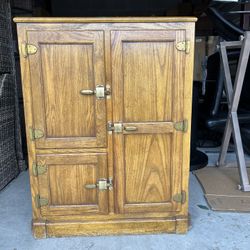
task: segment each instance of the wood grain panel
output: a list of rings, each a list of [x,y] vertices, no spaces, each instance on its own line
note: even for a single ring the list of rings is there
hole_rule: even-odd
[[[148,42],[144,41],[130,42],[123,41],[122,46],[123,67],[124,81],[123,80],[124,88],[124,122],[163,121],[171,120],[172,100],[172,84],[171,84],[173,76],[173,56],[174,42],[155,42],[150,41]]]
[[[183,88],[185,53],[176,49],[176,43],[185,40],[185,31],[178,30],[150,31],[143,30],[135,32],[121,31],[111,31],[112,45],[112,54],[113,104],[113,112],[114,122],[118,121],[123,123],[124,127],[129,126],[138,128],[134,131],[125,131],[120,134],[114,134],[114,142],[116,177],[116,191],[117,213],[145,213],[173,211],[181,210],[181,204],[174,201],[173,196],[181,192],[181,173],[180,168],[182,164],[182,142],[183,132],[175,131],[174,123],[183,120]]]
[[[34,122],[34,128],[40,129],[44,132],[44,136],[35,141],[37,148],[71,148],[102,147],[106,147],[106,99],[98,99],[93,95],[80,95],[81,89],[94,90],[97,85],[101,84],[105,85],[104,48],[104,35],[102,31],[68,31],[64,32],[58,31],[28,32],[28,41],[37,47],[37,53],[29,56],[29,62],[32,73],[31,75]]]
[[[171,135],[126,135],[124,144],[125,152],[125,183],[126,189],[125,193],[126,197],[126,204],[133,203],[162,203],[171,201],[171,167]]]
[[[51,223],[49,222],[46,224],[47,234],[48,237],[63,237],[69,235],[80,236],[109,235],[146,234],[172,233],[176,232],[176,225],[177,223],[175,218],[164,218],[160,219],[139,219],[121,220],[99,221],[77,222]]]
[[[40,47],[41,52],[42,74],[44,86],[45,108],[47,137],[82,137],[87,136],[91,137],[95,136],[95,100],[93,96],[85,97],[81,96],[78,92],[82,89],[94,89],[94,84],[93,45],[89,44],[82,45],[72,44],[42,44]]]
[[[44,217],[48,216],[65,215],[101,214],[108,214],[108,196],[107,191],[100,191],[97,189],[86,189],[85,184],[96,184],[99,178],[107,178],[108,171],[107,170],[107,155],[104,153],[89,153],[87,154],[52,154],[38,155],[37,158],[38,163],[41,163],[47,166],[47,170],[45,173],[38,176],[39,182],[39,193],[42,198],[48,199],[48,205],[41,207],[41,212]]]
[[[83,187],[87,184],[97,183],[97,169],[95,165],[51,165],[49,168],[50,195],[51,205],[79,205],[98,204],[97,195],[96,189],[90,190]]]
[[[174,129],[174,123],[172,122],[147,122],[141,123],[138,122],[134,123],[123,123],[124,131],[123,129],[123,134],[145,134],[156,134],[169,133],[173,133]],[[137,129],[134,131],[125,130],[130,128],[132,127]]]

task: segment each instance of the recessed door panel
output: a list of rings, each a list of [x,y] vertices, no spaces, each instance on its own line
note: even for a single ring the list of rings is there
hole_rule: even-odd
[[[90,90],[94,91],[97,85],[103,85],[105,88],[104,56],[103,31],[79,31],[75,32],[67,31],[63,32],[57,31],[46,31],[40,32],[36,31],[34,32],[28,32],[28,42],[37,47],[37,52],[29,56],[31,76],[34,124],[34,128],[43,131],[43,137],[36,139],[36,146],[39,148],[70,148],[93,147],[106,147],[106,103],[105,98],[96,98],[95,94],[89,95],[82,95],[80,90]]]
[[[55,206],[78,205],[84,204],[87,205],[98,205],[97,194],[97,189],[91,190],[83,188],[88,183],[96,183],[97,179],[98,170],[96,165],[87,164],[77,165],[61,165],[51,165],[49,169],[49,176],[48,176],[50,183],[50,195],[51,205]]]
[[[125,196],[126,204],[153,203],[157,203],[168,202],[171,198],[171,168],[170,170],[171,162],[170,154],[165,153],[167,152],[171,152],[171,135],[166,134],[131,135],[133,134],[125,136],[124,140],[125,156],[124,155],[126,171],[125,177],[126,189],[125,191],[126,197]]]
[[[122,31],[111,31],[112,47],[112,61],[113,115],[114,123],[122,123],[123,129],[121,133],[113,133],[114,139],[115,182],[116,202],[117,213],[144,213],[176,211],[180,210],[181,204],[174,199],[175,194],[181,194],[182,142],[183,132],[175,130],[175,123],[184,120],[183,108],[184,92],[183,94],[185,52],[176,50],[176,43],[185,40],[185,30],[172,30],[170,31],[138,31],[134,32]]]
[[[47,138],[76,137],[95,137],[95,98],[84,98],[78,94],[80,89],[94,89],[94,64],[92,55],[93,53],[93,45],[89,44],[84,44],[80,45],[74,44],[41,44],[40,47],[41,54],[42,72],[44,88],[44,97],[46,131]],[[58,67],[60,64],[60,70]]]
[[[173,69],[174,65],[172,60],[174,51],[174,42],[152,42],[148,41],[142,42],[136,42],[124,41],[122,44],[123,64],[124,82],[123,80],[124,88],[124,121],[129,122],[138,122],[161,121],[168,120],[171,118],[172,102],[172,85],[170,83],[173,77]]]

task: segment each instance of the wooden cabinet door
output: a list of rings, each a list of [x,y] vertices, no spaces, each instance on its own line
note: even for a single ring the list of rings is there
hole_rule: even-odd
[[[113,119],[114,123],[123,123],[123,133],[114,133],[115,186],[117,207],[118,213],[158,212],[177,211],[181,208],[181,204],[175,201],[174,196],[181,193],[181,185],[182,153],[183,147],[182,142],[183,132],[175,130],[175,122],[183,121],[185,117],[183,113],[185,52],[176,50],[176,43],[185,40],[185,30],[167,30],[165,31],[112,31],[111,35],[112,45],[112,55]],[[132,131],[135,126],[136,131]]]
[[[41,206],[41,212],[42,216],[53,215],[77,215],[94,213],[95,214],[104,214],[108,213],[108,190],[88,189],[84,185],[91,184],[96,184],[99,178],[107,178],[107,157],[105,153],[87,153],[89,154],[47,155],[37,155],[37,164],[46,169],[38,175],[39,191],[40,200],[45,200],[49,203],[45,206]]]
[[[97,85],[105,85],[103,31],[44,31],[31,31],[27,32],[27,43],[37,47],[37,52],[28,56],[30,70],[31,86],[31,90],[33,110],[33,127],[42,131],[44,135],[35,141],[37,148],[72,148],[95,147],[106,147],[106,111],[105,98],[99,99],[94,95],[81,95],[80,90],[94,90]]]

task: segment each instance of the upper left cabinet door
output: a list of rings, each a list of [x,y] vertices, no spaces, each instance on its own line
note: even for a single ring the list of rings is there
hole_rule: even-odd
[[[98,98],[94,95],[81,95],[80,90],[90,90],[94,91],[97,85],[105,85],[104,54],[104,36],[102,31],[27,31],[27,43],[37,47],[37,52],[28,56],[30,72],[33,118],[33,128],[42,131],[43,136],[35,140],[36,148],[73,148],[96,147],[106,147],[106,104],[105,98]]]

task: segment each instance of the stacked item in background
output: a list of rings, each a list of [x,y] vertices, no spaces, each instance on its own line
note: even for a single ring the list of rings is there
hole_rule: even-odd
[[[21,140],[21,135],[19,113],[19,105],[16,80],[16,76],[13,41],[12,37],[11,14],[10,4],[9,0],[1,0],[0,3],[0,190],[4,187],[23,170],[27,167],[26,166],[23,155]]]

